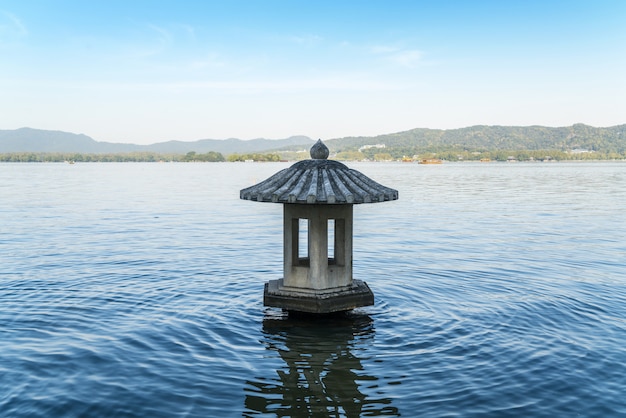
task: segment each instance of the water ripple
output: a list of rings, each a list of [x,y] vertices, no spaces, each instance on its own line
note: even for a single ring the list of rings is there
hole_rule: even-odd
[[[626,386],[626,292],[625,247],[626,167],[623,163],[563,164],[449,164],[436,168],[407,164],[350,164],[370,177],[400,190],[400,201],[355,208],[354,277],[367,281],[375,294],[375,305],[343,315],[318,318],[296,317],[262,306],[263,283],[280,277],[282,266],[282,211],[278,205],[239,201],[238,191],[265,178],[288,165],[278,164],[0,164],[0,325],[0,415],[10,417],[51,417],[360,416],[626,416],[623,393]]]

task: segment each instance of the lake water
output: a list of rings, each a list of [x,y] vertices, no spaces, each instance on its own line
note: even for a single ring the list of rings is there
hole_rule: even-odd
[[[626,162],[604,163],[454,163],[438,165],[354,163],[348,164],[381,183],[399,190],[399,201],[354,206],[354,277],[366,281],[375,294],[376,304],[340,317],[319,319],[295,318],[261,304],[264,282],[282,277],[282,205],[239,200],[239,190],[262,180],[290,164],[202,163],[0,164],[0,417],[271,417],[448,416],[605,417],[626,415]]]

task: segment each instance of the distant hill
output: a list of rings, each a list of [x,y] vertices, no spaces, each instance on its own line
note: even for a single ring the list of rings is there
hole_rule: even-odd
[[[94,153],[98,151],[102,145],[91,138],[83,134],[76,134],[58,131],[39,130],[28,128],[23,128],[15,130],[0,130],[0,152],[4,153],[29,151],[34,152],[75,152]]]
[[[193,151],[200,153],[204,153],[212,151],[219,152],[225,155],[236,153],[240,154],[262,152],[295,146],[301,148],[305,148],[309,147],[314,143],[311,138],[304,136],[293,136],[288,138],[276,140],[264,139],[243,140],[232,138],[224,140],[204,139],[192,142],[172,141],[154,144],[146,146],[145,151],[161,153],[173,153],[184,154],[188,152]]]
[[[603,128],[597,128],[582,124],[576,124],[569,127],[554,127],[531,126],[526,127],[510,126],[475,126],[458,129],[442,130],[419,128],[402,132],[371,137],[347,137],[330,140],[325,142],[333,152],[353,151],[365,145],[385,144],[386,150],[402,151],[406,156],[422,152],[450,149],[477,151],[512,150],[554,150],[565,151],[577,149],[583,149],[600,152],[623,154],[626,150],[626,125]]]
[[[264,139],[242,140],[233,138],[224,140],[206,139],[191,142],[171,141],[147,145],[127,144],[103,142],[98,142],[86,135],[57,131],[40,130],[29,128],[22,128],[14,130],[0,130],[0,153],[31,152],[56,153],[91,153],[95,154],[112,153],[146,152],[180,154],[185,154],[191,151],[199,153],[206,153],[212,151],[228,155],[234,153],[249,153],[260,152],[294,146],[302,148],[312,146],[313,140],[305,136],[294,136],[289,138],[276,140]]]
[[[348,137],[324,140],[333,153],[355,152],[367,145],[385,144],[385,148],[369,148],[366,153],[385,152],[396,158],[429,152],[454,151],[478,152],[508,150],[551,150],[567,152],[571,150],[586,150],[608,154],[626,155],[626,125],[598,128],[582,124],[576,124],[570,127],[516,126],[475,126],[458,129],[442,130],[419,128],[407,131],[370,137]],[[192,151],[199,153],[218,152],[224,155],[281,151],[296,151],[309,148],[314,140],[304,135],[275,140],[264,139],[242,140],[233,138],[224,140],[205,139],[189,142],[173,141],[144,145],[99,142],[83,134],[22,128],[14,130],[0,130],[0,153],[34,152],[41,153],[79,153],[92,154],[146,152],[165,154],[185,154]]]

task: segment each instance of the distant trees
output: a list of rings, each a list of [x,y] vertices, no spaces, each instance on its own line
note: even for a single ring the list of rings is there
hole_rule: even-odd
[[[361,149],[365,159],[375,160],[375,154],[381,151],[374,148],[363,149],[363,145],[385,144],[385,151],[398,161],[402,156],[423,155],[436,152],[440,159],[445,154],[445,159],[456,160],[461,156],[464,161],[477,159],[474,153],[493,153],[493,158],[484,156],[483,158],[500,159],[500,152],[505,153],[504,160],[513,155],[521,161],[532,159],[543,159],[547,155],[551,155],[557,159],[626,159],[626,125],[603,128],[596,128],[581,124],[577,124],[569,127],[553,128],[537,126],[520,127],[510,126],[474,126],[460,129],[440,130],[419,128],[407,131],[373,137],[349,137],[330,140],[326,142],[331,151],[342,157]],[[568,151],[577,149],[595,152],[586,154]]]
[[[162,154],[147,152],[117,153],[99,154],[63,153],[47,153],[25,152],[18,152],[16,153],[10,153],[0,154],[0,162],[62,162],[66,161],[77,162],[157,162],[162,161],[185,162],[193,162],[197,161],[206,162],[216,162],[225,161],[224,157],[221,153],[215,152],[210,152],[203,154],[198,154],[191,152],[185,155],[175,154]]]
[[[448,161],[476,161],[486,159],[493,161],[507,161],[511,159],[518,161],[538,161],[551,160],[555,161],[578,160],[617,160],[626,159],[626,153],[609,153],[587,151],[585,152],[568,152],[551,149],[545,149],[543,150],[502,150],[480,151],[458,150],[445,150],[438,152],[433,152],[419,153],[419,158],[437,158]]]
[[[387,153],[376,153],[375,155],[374,153],[373,160],[376,161],[393,161],[394,159],[391,154]]]
[[[162,154],[142,152],[107,154],[56,153],[46,153],[24,152],[0,154],[0,162],[62,162],[66,161],[77,162],[157,162],[161,161],[184,162],[222,162],[226,161],[224,155],[218,152],[211,151],[206,153],[198,153],[194,151],[190,151],[184,155],[178,154]],[[251,160],[254,161],[281,161],[280,155],[276,153],[254,153],[252,154],[232,154],[227,158],[230,162]]]
[[[518,161],[535,161],[552,160],[556,161],[573,160],[619,160],[626,159],[626,152],[603,152],[587,150],[573,152],[550,149],[532,150],[480,150],[445,148],[412,149],[408,151],[404,148],[387,147],[385,153],[350,151],[337,152],[332,158],[341,161],[400,161],[406,156],[417,156],[416,159],[431,158],[437,158],[447,161],[477,161],[483,159],[494,161],[506,161],[512,158]],[[22,152],[0,154],[0,162],[154,162],[168,161],[175,162],[235,162],[244,161],[267,162],[276,162],[282,160],[280,154],[276,153],[231,154],[226,159],[220,152],[211,152],[200,154],[192,151],[184,155],[178,154],[135,153],[113,154],[50,153]],[[284,155],[282,159],[296,160]]]
[[[340,161],[359,161],[363,160],[367,158],[363,153],[356,150],[354,151],[346,151],[340,152],[336,154],[335,159],[339,160]]]
[[[192,150],[186,154],[181,161],[190,162],[221,162],[226,161],[224,157],[221,153],[212,151],[204,154],[198,154]]]
[[[265,154],[257,153],[252,153],[248,154],[232,154],[228,156],[228,162],[242,162],[246,161],[265,162],[277,162],[281,160],[280,154],[274,153],[269,153]]]

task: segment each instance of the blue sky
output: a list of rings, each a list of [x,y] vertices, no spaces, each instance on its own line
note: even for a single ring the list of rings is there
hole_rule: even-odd
[[[149,144],[169,140],[280,138],[301,134],[321,139],[358,135],[370,136],[421,127],[449,129],[482,124],[565,126],[580,122],[596,126],[612,126],[626,123],[626,1],[589,0],[407,1],[235,1],[61,1],[0,0],[0,130],[27,127],[84,133],[99,141]]]

